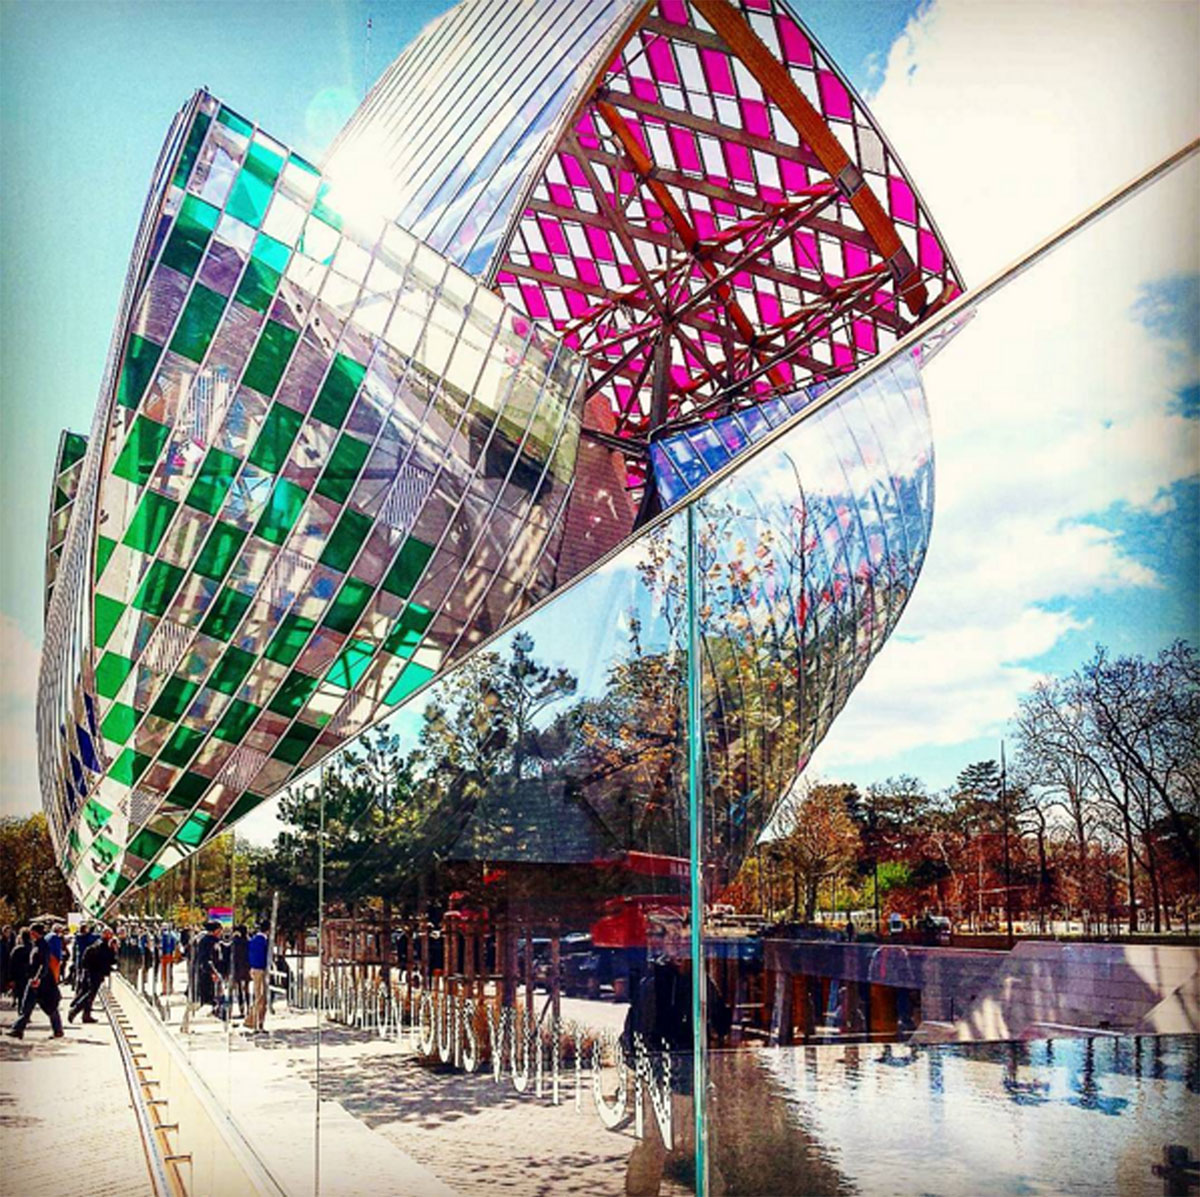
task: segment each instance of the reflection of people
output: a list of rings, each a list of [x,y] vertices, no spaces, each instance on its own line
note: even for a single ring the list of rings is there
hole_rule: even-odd
[[[105,927],[100,940],[89,945],[78,965],[78,978],[75,996],[67,1014],[70,1022],[82,1011],[82,1021],[86,1023],[97,1022],[92,1012],[94,1001],[102,985],[116,966],[116,954],[112,931]]]
[[[848,914],[845,926],[845,938],[847,942],[854,942],[856,939],[856,931],[852,916]]]
[[[655,1117],[649,1116],[644,1123],[645,1137],[636,1144],[628,1160],[624,1189],[630,1197],[648,1197],[659,1193],[664,1170],[680,1174],[678,1179],[691,1182],[694,1163],[694,1147],[692,982],[687,941],[680,926],[651,918],[647,931],[649,964],[647,973],[633,992],[622,1041],[627,1055],[633,1052],[634,1033],[640,1035],[648,1050],[670,1052],[673,1146],[668,1152]],[[710,976],[707,980],[707,1022],[709,1038],[728,1035],[733,1015]],[[715,1193],[723,1191],[718,1174],[710,1175],[710,1190]]]
[[[264,1031],[267,1002],[269,948],[267,932],[269,925],[266,921],[260,921],[255,935],[247,942],[246,955],[251,987],[250,1006],[245,1023],[246,1029],[254,1031]]]

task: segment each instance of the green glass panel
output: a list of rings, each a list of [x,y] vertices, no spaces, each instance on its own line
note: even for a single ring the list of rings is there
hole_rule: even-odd
[[[232,129],[236,132],[248,137],[253,134],[253,126],[241,117],[223,105],[219,109],[217,118],[219,122]]]
[[[250,145],[245,160],[245,168],[269,186],[273,186],[283,165],[283,157],[260,142],[255,141]]]
[[[227,587],[222,589],[210,608],[201,628],[202,632],[223,641],[229,640],[251,602],[251,596]]]
[[[433,670],[410,662],[404,669],[400,676],[389,690],[384,700],[387,705],[397,705],[433,676]]]
[[[317,686],[319,679],[294,670],[285,680],[276,693],[269,705],[270,710],[290,718],[296,715]]]
[[[316,199],[312,210],[314,215],[333,228],[340,230],[342,226],[342,216],[326,202],[331,188],[329,183],[323,182],[319,185]]]
[[[350,633],[373,593],[373,587],[357,578],[350,577],[345,582],[323,621],[323,625],[345,633]]]
[[[178,505],[175,501],[152,491],[146,491],[123,538],[123,543],[137,550],[151,555],[155,553]]]
[[[162,263],[189,277],[194,276],[220,215],[219,209],[192,195],[187,195],[182,204],[173,229],[164,247],[161,258]]]
[[[296,521],[307,497],[306,492],[296,484],[281,478],[276,483],[270,499],[259,521],[255,533],[274,544],[281,544]]]
[[[405,541],[382,584],[383,589],[399,597],[408,597],[433,553],[433,546],[411,537]]]
[[[101,695],[108,698],[114,698],[133,667],[133,660],[115,653],[106,652],[98,664],[95,671],[96,688]]]
[[[167,870],[166,865],[154,864],[148,869],[148,881],[152,882],[164,875]],[[141,882],[138,887],[141,888]]]
[[[156,561],[146,575],[133,602],[134,607],[152,615],[162,615],[167,609],[184,575],[183,569],[163,561]]]
[[[318,168],[296,153],[289,153],[289,161],[309,173],[315,176],[319,176],[319,172]]]
[[[352,510],[345,510],[335,526],[320,559],[320,563],[346,573],[350,568],[362,543],[370,532],[373,522],[370,518]]]
[[[185,767],[205,738],[204,732],[181,726],[175,729],[167,743],[160,752],[160,760],[169,764]]]
[[[293,663],[303,648],[310,634],[316,626],[313,620],[289,613],[281,622],[264,655],[271,660],[289,667]]]
[[[342,434],[338,439],[317,489],[317,493],[342,504],[349,495],[369,452],[369,445],[348,434]]]
[[[113,473],[139,486],[147,482],[170,431],[168,426],[138,415],[113,468]]]
[[[247,533],[233,525],[220,521],[215,521],[202,550],[192,567],[194,572],[208,578],[219,581],[224,577],[246,537]]]
[[[181,843],[194,847],[201,844],[213,823],[213,817],[197,810],[191,814],[175,833],[175,839]]]
[[[200,774],[185,770],[164,800],[171,805],[189,808],[194,804],[205,791],[211,783],[211,779]]]
[[[289,763],[297,764],[319,733],[319,729],[300,723],[294,723],[288,731],[281,739],[272,754],[273,758],[283,760]]]
[[[267,320],[260,338],[244,374],[242,383],[269,397],[273,395],[285,368],[299,333],[271,320]]]
[[[213,731],[214,736],[227,742],[236,743],[240,741],[252,725],[261,708],[245,701],[235,699],[230,704],[221,720]]]
[[[135,410],[152,376],[163,346],[135,334],[130,336],[117,389],[117,403]]]
[[[209,514],[215,514],[220,508],[242,462],[229,453],[213,448],[208,451],[186,500],[187,505]]]
[[[56,512],[67,503],[71,501],[71,497],[60,487],[55,486],[53,509]]]
[[[109,771],[109,775],[115,780],[131,786],[136,783],[149,765],[152,758],[145,754],[126,748],[114,762]]]
[[[376,646],[368,641],[351,640],[326,674],[326,680],[344,689],[351,689],[356,685],[366,671],[374,655]]]
[[[58,467],[59,473],[66,469],[84,456],[86,452],[87,440],[83,435],[75,433],[67,433],[64,437]]]
[[[412,655],[432,619],[433,612],[419,604],[409,603],[383,644],[384,650],[401,657],[407,657]]]
[[[111,815],[111,811],[92,797],[84,806],[82,814],[84,819],[93,835],[97,833],[107,822]],[[78,839],[75,844],[78,848]]]
[[[230,647],[218,662],[208,682],[209,686],[226,694],[232,694],[237,690],[256,659],[255,655],[235,647]]]
[[[274,297],[281,276],[279,272],[252,259],[248,263],[234,297],[237,301],[254,310],[264,313],[268,310]]]
[[[116,540],[99,534],[97,538],[95,580],[98,582],[117,544]]]
[[[206,113],[198,113],[191,127],[173,178],[174,185],[185,188],[194,163],[211,121],[210,116]]]
[[[171,350],[197,362],[202,361],[209,347],[225,306],[225,297],[200,284],[195,284],[170,343]]]
[[[153,715],[172,721],[178,721],[185,713],[189,704],[199,689],[199,684],[177,676],[172,676],[163,687],[151,710]]]
[[[251,253],[252,259],[256,260],[277,273],[282,273],[287,266],[290,256],[290,249],[286,244],[260,231],[256,239]]]
[[[247,165],[239,173],[226,205],[226,211],[249,225],[257,228],[264,217],[272,195],[272,185],[261,178]]]
[[[166,841],[166,837],[144,828],[130,841],[127,850],[131,855],[147,861],[153,858]]]
[[[101,725],[101,731],[106,738],[116,743],[123,744],[132,733],[141,714],[128,704],[114,703],[105,717]]]
[[[341,426],[365,374],[365,368],[357,362],[341,354],[336,354],[312,410],[314,417],[334,427]]]
[[[125,604],[102,594],[96,594],[94,608],[94,634],[96,646],[102,648],[107,641],[125,609]]]
[[[282,468],[304,418],[292,409],[280,403],[274,403],[270,409],[249,458],[251,462],[269,473],[277,473]]]

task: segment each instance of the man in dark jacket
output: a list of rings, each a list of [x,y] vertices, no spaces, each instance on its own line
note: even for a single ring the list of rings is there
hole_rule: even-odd
[[[239,925],[235,928],[230,947],[231,959],[230,978],[233,994],[236,998],[238,1017],[245,1018],[249,1013],[249,993],[250,971],[248,960],[248,945],[247,930],[244,925]]]
[[[79,963],[79,974],[76,995],[69,1009],[68,1020],[72,1022],[82,1009],[84,1023],[93,1023],[98,1021],[92,1014],[93,1002],[101,986],[116,966],[116,954],[112,931],[106,928],[102,933],[101,939],[88,947]]]
[[[205,925],[204,933],[192,944],[193,955],[191,973],[192,986],[191,999],[193,1004],[203,1006],[213,1006],[216,1000],[220,975],[218,968],[218,956],[219,942],[217,934],[220,925],[215,922],[210,922]]]
[[[19,1017],[7,1034],[12,1037],[21,1039],[35,1006],[40,1007],[50,1020],[53,1037],[63,1037],[63,1030],[59,1008],[61,997],[57,982],[50,961],[50,952],[45,940],[45,930],[42,923],[34,923],[30,928],[32,943],[30,958],[29,978],[21,1004]]]

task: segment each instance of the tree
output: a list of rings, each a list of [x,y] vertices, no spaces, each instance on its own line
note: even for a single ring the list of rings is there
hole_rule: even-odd
[[[39,813],[23,818],[0,818],[0,901],[6,904],[14,921],[22,923],[41,913],[53,913],[65,916],[74,905],[74,900],[57,865],[45,815]]]
[[[782,833],[777,846],[791,872],[793,888],[793,916],[800,916],[800,895],[803,894],[803,920],[810,923],[815,916],[818,891],[822,881],[844,874],[853,863],[860,844],[859,831],[847,808],[848,793],[853,786],[818,784],[786,800],[779,824]]]

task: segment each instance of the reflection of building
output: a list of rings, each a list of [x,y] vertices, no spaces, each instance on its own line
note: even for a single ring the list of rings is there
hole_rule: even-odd
[[[663,0],[657,6],[552,0],[515,11],[499,0],[469,0],[433,24],[387,71],[339,138],[322,173],[202,91],[179,114],[164,146],[138,236],[105,385],[81,465],[71,436],[62,451],[52,525],[38,731],[43,794],[60,859],[89,910],[153,879],[578,574],[829,384],[848,376],[959,291],[955,270],[908,177],[850,86],[781,1]],[[806,453],[746,504],[706,510],[713,771],[725,819],[715,833],[735,858],[805,760],[899,615],[919,568],[930,525],[932,467],[924,408],[912,371],[900,368],[813,420]]]

